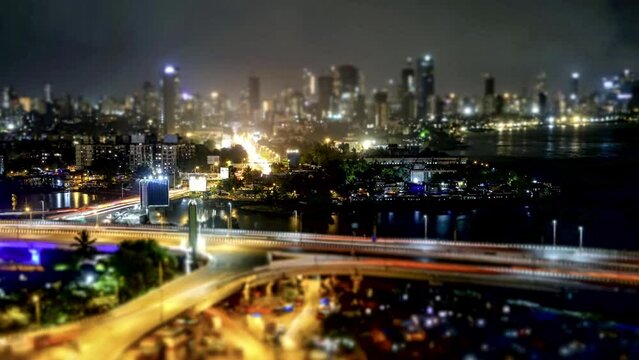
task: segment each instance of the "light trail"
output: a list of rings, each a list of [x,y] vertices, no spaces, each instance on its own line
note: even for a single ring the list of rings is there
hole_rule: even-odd
[[[256,168],[262,172],[262,174],[266,175],[270,174],[271,170],[270,163],[268,159],[264,157],[258,149],[258,145],[255,144],[254,141],[247,136],[238,135],[236,134],[233,139],[233,143],[240,145],[244,148],[247,153],[248,157],[248,162],[251,166]]]

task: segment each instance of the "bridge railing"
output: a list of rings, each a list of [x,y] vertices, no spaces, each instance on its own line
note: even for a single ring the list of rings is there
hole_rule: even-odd
[[[461,247],[466,248],[491,249],[521,251],[536,251],[543,254],[554,253],[571,253],[584,257],[606,256],[629,261],[639,260],[639,252],[634,251],[587,247],[581,248],[574,246],[560,246],[533,244],[459,241],[427,239],[421,238],[406,238],[376,237],[374,244],[404,244],[438,246],[444,246],[453,248]],[[217,228],[213,229],[201,228],[200,233],[204,235],[221,235],[235,237],[264,237],[286,239],[292,242],[299,241],[332,241],[354,243],[373,242],[371,237],[292,232],[234,229]],[[43,220],[26,221],[22,220],[0,220],[0,226],[15,226],[32,228],[43,226],[78,227],[78,224],[91,231],[128,231],[132,232],[143,230],[159,233],[184,233],[188,232],[188,227],[184,227],[157,225],[133,225],[125,226],[118,224],[103,224],[96,227],[88,223],[67,222]]]

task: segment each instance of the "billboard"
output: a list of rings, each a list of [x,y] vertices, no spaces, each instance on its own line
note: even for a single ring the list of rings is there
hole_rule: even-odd
[[[207,164],[210,165],[215,165],[215,166],[219,165],[220,160],[220,156],[214,155],[208,155],[207,158]]]
[[[140,180],[140,195],[141,205],[143,208],[150,207],[164,207],[169,206],[169,184],[168,179],[164,178],[165,179],[144,179]]]
[[[223,167],[221,168],[220,169],[220,179],[228,179],[229,177],[229,168],[227,167]]]
[[[197,176],[193,175],[189,177],[189,191],[196,192],[205,192],[207,189],[207,180],[205,176]]]

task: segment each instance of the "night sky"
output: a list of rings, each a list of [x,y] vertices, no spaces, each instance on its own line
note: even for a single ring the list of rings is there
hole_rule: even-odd
[[[440,0],[254,0],[163,1],[139,0],[3,0],[0,15],[0,86],[13,85],[21,95],[41,96],[43,83],[50,82],[56,94],[66,92],[94,99],[104,94],[123,95],[138,90],[145,79],[157,83],[162,65],[170,62],[182,67],[182,83],[185,90],[204,93],[219,89],[235,97],[247,84],[247,77],[254,73],[262,78],[263,94],[271,94],[285,87],[300,87],[302,68],[307,67],[317,73],[327,72],[330,65],[348,63],[356,64],[365,73],[367,90],[384,86],[388,78],[397,78],[406,57],[430,52],[436,60],[436,92],[481,93],[481,73],[490,72],[497,78],[497,91],[520,91],[525,87],[531,88],[536,74],[543,70],[548,74],[551,90],[566,90],[571,71],[581,71],[586,87],[593,88],[603,75],[618,73],[623,67],[639,71],[639,0]]]

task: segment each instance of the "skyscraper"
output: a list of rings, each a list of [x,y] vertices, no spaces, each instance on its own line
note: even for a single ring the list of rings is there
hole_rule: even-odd
[[[260,79],[254,75],[249,78],[249,104],[251,112],[255,111],[260,110],[261,106],[260,95]]]
[[[490,115],[495,113],[495,79],[491,74],[487,73],[484,76],[484,95],[482,105],[482,113],[485,115]]]
[[[431,112],[429,99],[435,95],[434,61],[431,55],[427,54],[418,59],[417,63],[418,93],[418,115],[424,117]]]
[[[381,90],[383,91],[376,91],[374,94],[374,122],[375,128],[386,128],[388,123],[389,117],[388,96],[388,92]]]
[[[495,94],[495,80],[493,76],[488,73],[484,75],[484,96],[494,96]]]
[[[303,69],[303,94],[306,99],[314,99],[317,94],[317,79],[315,75],[307,69]]]
[[[47,83],[47,84],[44,85],[44,100],[47,104],[51,104],[52,102],[51,85]]]
[[[536,92],[533,106],[531,112],[535,115],[546,116],[548,108],[548,95],[546,91],[546,83],[547,77],[545,72],[541,72],[537,77],[535,87]]]
[[[325,116],[331,108],[331,100],[333,92],[333,76],[320,76],[318,79],[318,108],[320,112],[320,116]]]
[[[178,104],[179,83],[180,83],[178,71],[179,69],[171,65],[167,65],[164,69],[161,85],[162,89],[162,95],[163,109],[162,113],[163,135],[176,133],[177,118],[176,117],[176,108]]]
[[[571,102],[575,102],[578,101],[579,93],[579,88],[580,74],[577,72],[573,72],[571,77],[570,86],[570,90],[569,94]]]
[[[415,71],[413,67],[413,60],[409,57],[407,60],[406,66],[401,70],[401,83],[399,89],[399,100],[401,103],[401,117],[406,120],[411,118],[411,120],[416,118],[416,94]]]
[[[340,120],[352,121],[356,115],[356,113],[362,116],[362,112],[356,109],[359,97],[363,94],[363,77],[358,68],[352,65],[343,65],[336,67],[332,67],[333,79],[333,97],[335,101],[331,105],[331,118],[334,120]]]
[[[341,65],[334,70],[334,90],[336,94],[340,96],[345,93],[354,93],[355,91],[359,91],[359,71],[355,66],[351,65]]]

